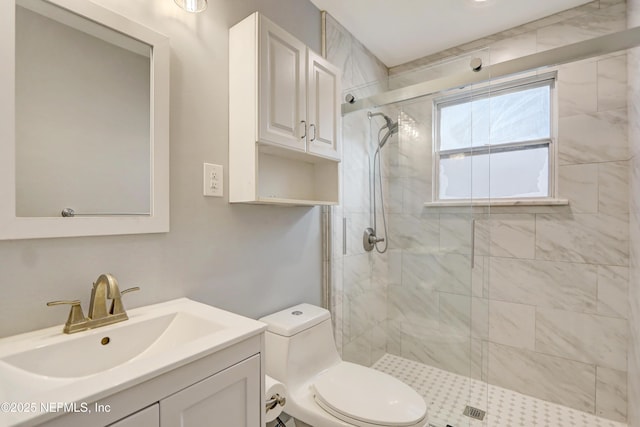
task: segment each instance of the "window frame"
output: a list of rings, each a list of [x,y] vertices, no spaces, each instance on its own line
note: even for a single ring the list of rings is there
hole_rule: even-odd
[[[553,202],[557,201],[558,150],[557,83],[557,71],[515,79],[485,85],[471,90],[463,88],[457,93],[433,99],[432,112],[433,133],[432,196],[433,204],[459,204],[463,202],[471,202],[475,204],[519,204]],[[446,150],[441,150],[440,128],[441,110],[444,107],[470,102],[474,100],[496,96],[548,85],[550,92],[549,96],[550,132],[549,138],[511,142],[475,147],[468,147]],[[549,159],[548,196],[538,197],[503,197],[473,198],[473,190],[470,198],[440,198],[440,167],[441,159],[461,154],[470,156],[481,155],[509,151],[519,151],[543,146],[547,146]]]

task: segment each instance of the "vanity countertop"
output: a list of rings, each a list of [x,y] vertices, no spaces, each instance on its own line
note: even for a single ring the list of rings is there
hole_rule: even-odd
[[[184,298],[133,309],[128,312],[129,320],[115,324],[68,335],[63,333],[61,325],[0,339],[0,426],[33,425],[53,418],[63,412],[90,410],[91,403],[134,386],[262,333],[267,328],[264,323]]]

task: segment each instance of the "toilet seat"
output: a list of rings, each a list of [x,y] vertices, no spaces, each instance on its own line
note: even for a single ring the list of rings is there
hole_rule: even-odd
[[[376,370],[347,362],[340,362],[317,376],[313,385],[314,399],[323,409],[339,419],[359,427],[377,427],[381,426],[406,427],[422,426],[425,421],[427,409],[426,404],[422,397],[410,387],[395,378]]]

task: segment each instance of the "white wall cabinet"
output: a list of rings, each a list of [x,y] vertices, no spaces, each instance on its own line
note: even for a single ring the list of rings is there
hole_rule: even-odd
[[[259,108],[258,112],[259,128],[258,140],[279,145],[302,152],[306,151],[306,137],[307,123],[306,110],[307,106],[306,79],[306,46],[295,38],[268,20],[256,18],[259,23],[259,68],[258,72],[259,84]],[[242,48],[238,46],[233,49]]]
[[[231,28],[229,46],[230,68],[229,193],[230,202],[304,205],[335,204],[339,203],[339,190],[338,163],[341,159],[340,71],[287,32],[256,12]]]
[[[313,51],[307,50],[307,72],[308,81],[307,87],[308,103],[307,115],[309,122],[308,137],[308,152],[339,160],[341,156],[339,150],[341,132],[340,123],[340,78],[339,70]]]

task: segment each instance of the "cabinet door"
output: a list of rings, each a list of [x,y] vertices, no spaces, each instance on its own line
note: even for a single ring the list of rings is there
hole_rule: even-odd
[[[341,115],[340,106],[340,71],[320,56],[309,50],[308,55],[308,118],[309,122],[308,137],[308,152],[333,159],[340,160],[340,144],[341,136],[340,119]]]
[[[256,355],[200,382],[160,401],[160,415],[162,427],[195,427],[218,426],[249,427],[259,426],[261,422],[260,369],[260,356]]]
[[[259,130],[259,141],[271,143],[302,151],[306,150],[306,136],[307,132],[306,113],[306,46],[264,17],[260,17],[259,46]]]
[[[159,414],[159,406],[157,403],[118,421],[108,426],[111,427],[159,427],[160,423]]]

